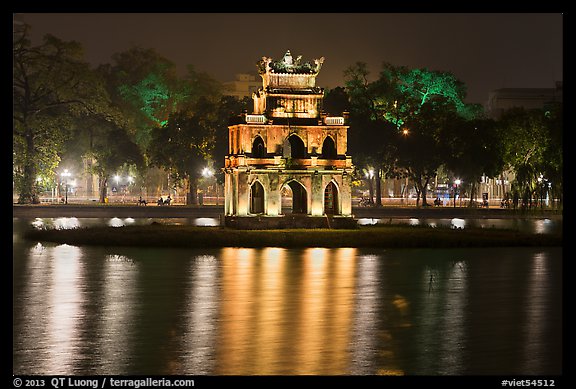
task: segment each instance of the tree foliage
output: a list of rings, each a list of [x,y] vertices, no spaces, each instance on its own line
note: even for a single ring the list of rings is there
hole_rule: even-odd
[[[107,94],[100,80],[84,60],[81,46],[76,42],[65,42],[51,35],[46,35],[40,45],[32,46],[29,36],[29,26],[25,25],[21,28],[14,31],[13,48],[13,119],[14,179],[18,190],[20,203],[35,203],[39,201],[36,184],[36,178],[39,173],[54,175],[54,170],[60,159],[64,143],[70,136],[75,119],[81,115],[95,115],[108,116],[109,102]]]

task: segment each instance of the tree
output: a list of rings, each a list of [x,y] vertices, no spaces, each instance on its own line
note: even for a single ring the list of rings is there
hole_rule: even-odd
[[[93,162],[86,173],[95,174],[99,177],[99,202],[104,203],[108,193],[108,178],[124,165],[133,164],[140,168],[144,167],[144,158],[138,145],[134,142],[121,118],[116,117],[117,121],[101,115],[86,115],[76,120],[74,135],[66,144],[66,155],[70,158],[74,158],[81,166],[81,159],[85,158]]]
[[[19,203],[35,203],[39,202],[36,184],[37,175],[41,172],[53,175],[60,158],[64,141],[69,137],[74,118],[82,114],[105,114],[108,107],[108,97],[102,83],[83,59],[82,47],[76,42],[65,42],[51,35],[46,35],[39,46],[32,46],[28,36],[30,26],[24,25],[21,30],[14,30],[13,49],[13,119],[14,180],[19,192]]]
[[[379,78],[372,82],[367,81],[369,73],[366,64],[358,63],[345,71],[346,88],[351,100],[351,119],[354,131],[362,137],[358,139],[351,138],[353,145],[358,147],[358,152],[365,152],[380,163],[375,165],[376,171],[376,202],[380,205],[380,171],[384,169],[386,177],[408,177],[413,180],[418,197],[417,205],[422,195],[422,205],[428,205],[426,201],[427,186],[442,163],[443,135],[446,119],[453,112],[463,117],[473,117],[480,111],[479,106],[464,104],[465,85],[448,72],[431,71],[426,69],[411,69],[384,63]]]
[[[326,92],[325,97],[323,101],[323,110],[332,116],[339,116],[343,114],[343,112],[349,112],[350,106],[350,102],[348,94],[345,88],[338,86],[338,87],[331,89]]]
[[[560,199],[562,195],[562,135],[562,108],[560,104],[550,109],[537,109],[527,110],[523,108],[513,108],[503,113],[499,122],[501,128],[503,140],[504,161],[507,167],[511,168],[516,174],[514,185],[517,195],[521,197],[525,206],[532,204],[532,200],[540,197],[539,191],[543,180],[554,183],[555,193]]]
[[[490,119],[481,119],[467,120],[459,116],[455,116],[448,123],[446,127],[447,132],[445,137],[446,141],[446,161],[445,165],[450,170],[467,186],[470,197],[469,207],[473,205],[473,196],[476,191],[476,185],[481,182],[481,176],[495,177],[503,170],[504,162],[502,152],[502,138],[496,122]]]
[[[107,78],[108,90],[115,104],[123,113],[129,124],[130,132],[133,136],[136,143],[146,150],[150,143],[152,129],[165,125],[170,114],[180,109],[179,105],[185,98],[182,84],[177,76],[175,64],[159,54],[153,49],[146,49],[133,46],[130,50],[113,54],[113,65],[101,65],[98,70]]]
[[[201,176],[201,172],[211,158],[214,147],[216,131],[212,121],[206,118],[217,108],[206,99],[201,99],[194,113],[180,112],[173,114],[169,117],[168,122],[165,126],[154,129],[152,133],[152,141],[148,151],[152,164],[170,170],[176,180],[188,182],[187,204],[192,205],[198,204],[197,195],[198,180]]]
[[[559,200],[559,206],[563,205],[563,112],[563,103],[558,103],[544,108],[544,120],[548,135],[548,142],[545,150],[543,154],[543,159],[544,163],[542,167],[542,173],[545,179],[542,185],[547,185],[550,191],[551,197]]]

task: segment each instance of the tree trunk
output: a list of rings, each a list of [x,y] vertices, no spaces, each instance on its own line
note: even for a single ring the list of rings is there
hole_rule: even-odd
[[[198,178],[192,175],[190,175],[188,182],[189,183],[188,187],[187,200],[187,205],[198,205],[197,191],[198,183]]]
[[[376,207],[380,207],[382,206],[381,195],[381,168],[377,166],[376,171]]]
[[[429,206],[429,204],[427,202],[426,196],[427,192],[427,187],[429,182],[429,178],[428,177],[425,181],[425,182],[421,189],[422,197],[422,206]]]
[[[414,187],[416,191],[417,196],[416,201],[416,207],[419,207],[420,205],[420,199],[421,193],[420,186],[420,182],[417,178],[414,183]]]
[[[27,131],[26,142],[26,152],[25,161],[23,169],[23,174],[18,203],[23,204],[36,204],[40,202],[37,191],[36,184],[36,177],[37,173],[36,164],[34,160],[34,156],[35,154],[33,137],[30,131]]]
[[[468,207],[473,207],[474,202],[474,198],[476,187],[476,182],[473,181],[471,184],[470,195]]]
[[[373,182],[372,178],[368,178],[367,181],[368,181],[369,191],[369,204],[374,204],[374,199],[373,201],[374,193]]]
[[[105,203],[105,199],[107,196],[107,178],[103,173],[99,173],[99,202],[101,203]]]

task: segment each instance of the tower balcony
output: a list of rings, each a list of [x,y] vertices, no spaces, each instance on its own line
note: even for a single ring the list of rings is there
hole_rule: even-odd
[[[279,156],[275,156],[263,158],[254,158],[244,155],[230,155],[225,157],[225,168],[248,167],[252,167],[278,169],[291,169],[304,170],[318,168],[318,167],[328,169],[343,169],[352,167],[352,160],[350,156],[346,156],[336,159],[324,159],[314,156],[310,158],[292,159],[288,162],[289,166],[287,164],[287,159]]]

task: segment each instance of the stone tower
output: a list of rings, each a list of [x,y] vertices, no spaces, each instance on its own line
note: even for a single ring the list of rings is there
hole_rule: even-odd
[[[225,159],[225,207],[226,225],[247,228],[322,227],[350,226],[352,221],[350,184],[353,167],[351,157],[347,155],[347,126],[345,116],[328,116],[322,112],[324,89],[316,86],[316,79],[325,58],[316,59],[312,62],[303,62],[300,55],[295,59],[288,50],[279,62],[265,56],[257,64],[259,73],[262,78],[262,86],[253,96],[254,108],[252,114],[244,114],[239,123],[229,126],[229,152]],[[282,192],[292,195],[292,204],[282,204]]]

